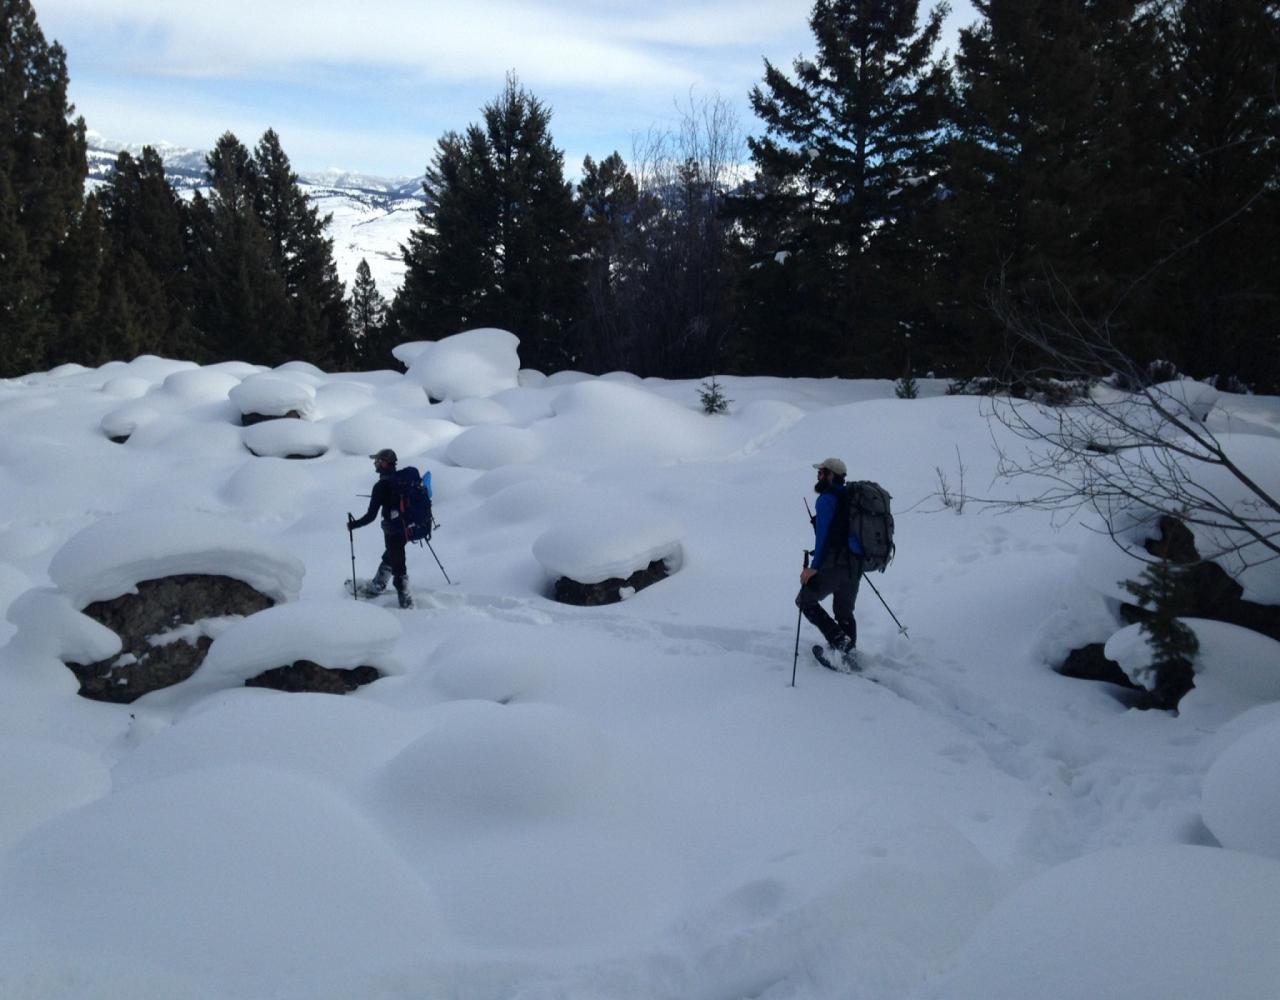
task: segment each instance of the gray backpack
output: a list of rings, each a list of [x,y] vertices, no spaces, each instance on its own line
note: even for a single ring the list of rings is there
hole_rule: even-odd
[[[891,496],[883,487],[872,481],[857,481],[846,484],[845,492],[849,503],[849,529],[851,536],[856,536],[863,548],[862,571],[884,571],[894,556],[894,520],[891,510]]]

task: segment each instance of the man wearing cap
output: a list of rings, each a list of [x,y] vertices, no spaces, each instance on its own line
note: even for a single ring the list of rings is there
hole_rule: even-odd
[[[368,510],[362,518],[354,519],[348,515],[347,528],[351,531],[371,523],[380,509],[385,548],[376,575],[367,583],[358,585],[360,596],[372,597],[384,592],[389,580],[393,582],[401,608],[412,608],[414,604],[407,574],[406,559],[406,536],[400,521],[400,493],[395,480],[397,454],[391,449],[383,449],[371,456],[379,478],[372,490]]]
[[[796,603],[803,615],[821,631],[829,647],[839,653],[847,667],[856,668],[856,623],[853,613],[862,573],[861,564],[862,549],[858,538],[850,533],[848,501],[845,484],[847,466],[839,458],[828,458],[814,466],[817,471],[815,514],[813,519],[815,541],[811,564],[801,572],[801,586]],[[828,596],[832,597],[834,618],[820,605]]]

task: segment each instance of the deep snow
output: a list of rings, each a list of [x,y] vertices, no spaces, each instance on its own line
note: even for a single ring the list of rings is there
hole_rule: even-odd
[[[512,998],[904,1000],[1274,998],[1280,980],[1280,644],[1220,623],[1201,622],[1197,685],[1178,716],[1127,710],[1111,688],[1058,677],[1045,662],[1084,641],[1104,641],[1138,675],[1146,645],[1111,612],[1118,582],[1141,566],[1078,519],[943,506],[940,483],[1010,497],[1028,484],[996,480],[993,441],[1021,448],[971,397],[894,398],[890,382],[721,378],[731,412],[702,415],[695,382],[521,372],[513,336],[488,330],[401,350],[410,373],[328,374],[298,363],[274,370],[147,359],[0,381],[0,609],[0,900],[0,995],[9,998]],[[194,571],[236,574],[284,601],[245,620],[216,623],[214,645],[196,677],[125,706],[86,702],[58,657],[111,656],[114,636],[77,609],[157,574]],[[866,584],[857,613],[866,677],[831,674],[803,655],[818,635],[805,624],[793,687],[798,582],[814,463],[833,454],[895,495],[898,558],[870,580],[910,631],[904,636]],[[440,572],[428,550],[409,550],[418,610],[342,599],[351,566],[345,513],[364,510],[379,447],[433,474]],[[1279,469],[1280,400],[1193,392],[1206,420],[1249,461]],[[240,686],[267,665],[324,654],[334,666],[375,663],[386,676],[346,697],[285,694]],[[609,608],[570,608],[547,599],[553,573],[618,574],[667,556],[671,577]],[[354,534],[360,574],[372,573],[381,544],[376,526]],[[1274,593],[1280,575],[1272,564],[1251,571],[1255,593]],[[275,409],[301,415],[242,428],[240,414]]]

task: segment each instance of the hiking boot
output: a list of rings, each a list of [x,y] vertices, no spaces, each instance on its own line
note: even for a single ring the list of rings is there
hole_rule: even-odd
[[[392,574],[390,568],[382,563],[373,579],[358,584],[358,593],[360,597],[370,598],[378,596],[384,592]]]
[[[403,576],[395,579],[394,584],[398,599],[400,609],[413,609],[415,605],[414,599],[409,586],[409,581],[407,576]]]
[[[833,647],[838,654],[845,669],[850,670],[857,670],[859,666],[858,656],[854,640],[846,636]]]

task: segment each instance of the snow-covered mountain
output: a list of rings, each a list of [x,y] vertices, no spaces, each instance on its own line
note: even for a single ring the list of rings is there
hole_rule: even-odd
[[[399,249],[415,224],[416,213],[423,203],[420,178],[407,177],[385,178],[334,169],[316,173],[299,173],[301,185],[321,214],[331,216],[329,232],[334,244],[334,257],[341,278],[350,289],[360,259],[366,259],[379,288],[389,298],[402,282],[404,267]],[[149,144],[161,155],[170,183],[185,196],[203,187],[206,152],[161,142]],[[118,143],[90,130],[87,153],[90,183],[101,183],[108,178],[120,151],[140,156],[142,145]]]

